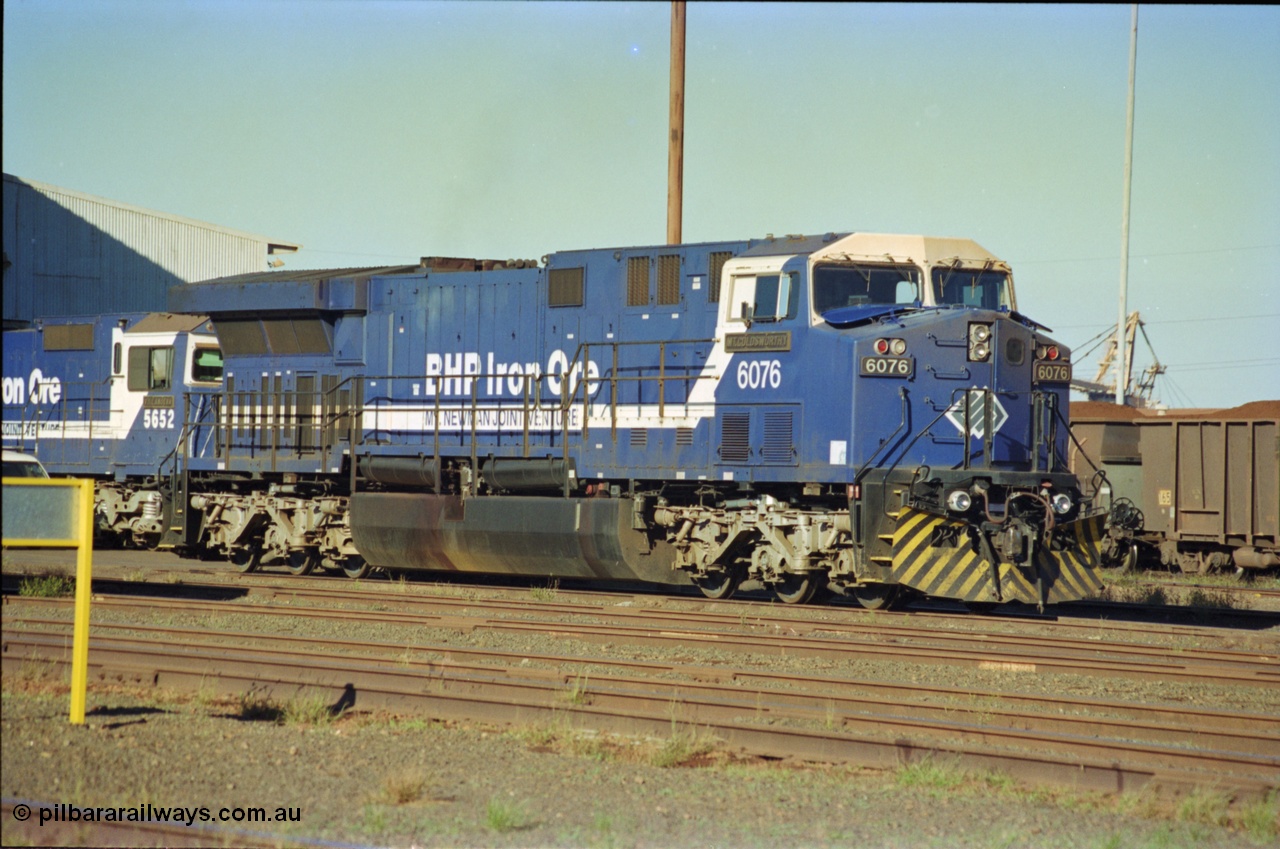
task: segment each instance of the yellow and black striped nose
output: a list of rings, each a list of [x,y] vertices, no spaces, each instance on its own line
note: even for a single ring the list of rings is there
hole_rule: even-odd
[[[1055,548],[1037,547],[1032,562],[1020,565],[1002,561],[994,564],[970,542],[965,522],[912,508],[900,509],[893,533],[892,580],[931,596],[971,602],[994,601],[1039,604],[1075,601],[1094,595],[1103,586],[1098,576],[1105,515],[1082,519],[1054,530]]]

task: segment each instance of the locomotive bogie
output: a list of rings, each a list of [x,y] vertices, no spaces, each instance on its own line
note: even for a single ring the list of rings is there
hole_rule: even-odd
[[[164,534],[164,513],[169,506],[161,492],[154,489],[139,489],[131,483],[102,480],[95,485],[95,536],[102,542],[140,548],[155,548]]]
[[[274,489],[264,492],[236,493],[203,493],[192,496],[190,504],[199,513],[198,534],[194,541],[195,545],[247,566],[246,572],[273,562],[284,562],[294,574],[305,574],[322,565],[334,570],[344,569],[358,553],[352,542],[345,498],[333,496],[310,497],[286,494]]]

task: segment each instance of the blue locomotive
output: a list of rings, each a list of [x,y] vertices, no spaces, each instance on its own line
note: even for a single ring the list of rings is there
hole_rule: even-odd
[[[213,324],[224,372],[215,394],[193,386],[173,406],[183,412],[158,473],[167,538],[189,550],[229,557],[245,571],[276,560],[297,574],[323,566],[357,576],[377,567],[697,584],[709,598],[727,598],[746,579],[762,583],[784,602],[805,602],[830,589],[872,607],[887,605],[902,590],[973,602],[1058,602],[1082,598],[1096,589],[1103,519],[1065,467],[1070,353],[1017,311],[1008,265],[969,240],[835,233],[732,242],[558,252],[535,262],[425,257],[418,266],[244,275],[171,289],[170,310]]]
[[[185,427],[184,412],[199,418],[209,415],[211,401],[221,389],[222,361],[218,341],[205,318],[186,315],[129,313],[115,315],[44,318],[31,328],[4,331],[3,376],[3,440],[5,447],[35,452],[50,475],[95,477],[97,541],[156,548],[174,527],[172,485],[180,479],[181,453],[208,442],[210,432]]]

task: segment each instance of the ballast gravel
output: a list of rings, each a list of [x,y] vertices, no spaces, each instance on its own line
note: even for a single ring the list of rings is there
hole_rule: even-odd
[[[430,717],[356,712],[332,720],[285,717],[254,709],[253,699],[94,686],[85,727],[68,725],[65,674],[6,658],[0,714],[0,787],[6,803],[62,803],[81,806],[251,808],[298,813],[298,822],[216,823],[217,831],[197,835],[205,846],[276,845],[438,847],[1040,847],[1087,847],[1091,849],[1270,846],[1280,838],[1276,801],[1228,809],[1209,789],[1199,798],[1177,803],[1138,793],[1114,797],[1019,785],[994,775],[964,774],[944,763],[894,771],[747,758],[677,730],[669,739],[605,737],[573,728],[571,719],[516,728],[434,721]],[[1274,713],[1280,710],[1280,694],[1258,687],[1181,687],[1177,684],[1069,676],[1031,676],[934,664],[842,663],[760,656],[751,662],[766,668],[1007,691],[1049,691],[1086,697],[1209,704],[1224,709]],[[287,617],[256,617],[247,612],[220,616],[175,614],[169,624],[208,631],[286,631],[292,634],[551,653],[573,650],[569,642],[477,630],[467,634],[372,624],[366,628]],[[744,665],[744,656],[705,650],[580,643],[581,654]],[[7,806],[0,828],[1,845],[50,845],[34,822],[19,823]],[[57,831],[58,840],[96,846],[104,834],[84,826],[78,831]],[[128,616],[101,608],[93,621],[128,623]]]

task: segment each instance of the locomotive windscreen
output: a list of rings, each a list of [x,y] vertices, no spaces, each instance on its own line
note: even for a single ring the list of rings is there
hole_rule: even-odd
[[[953,267],[935,267],[932,274],[935,302],[940,305],[958,305],[993,310],[1012,307],[1009,293],[1009,276],[1007,272],[1001,271],[957,268]]]
[[[912,266],[824,265],[820,265],[814,270],[813,300],[816,311],[821,315],[833,309],[870,304],[911,304],[920,299],[920,271]]]

